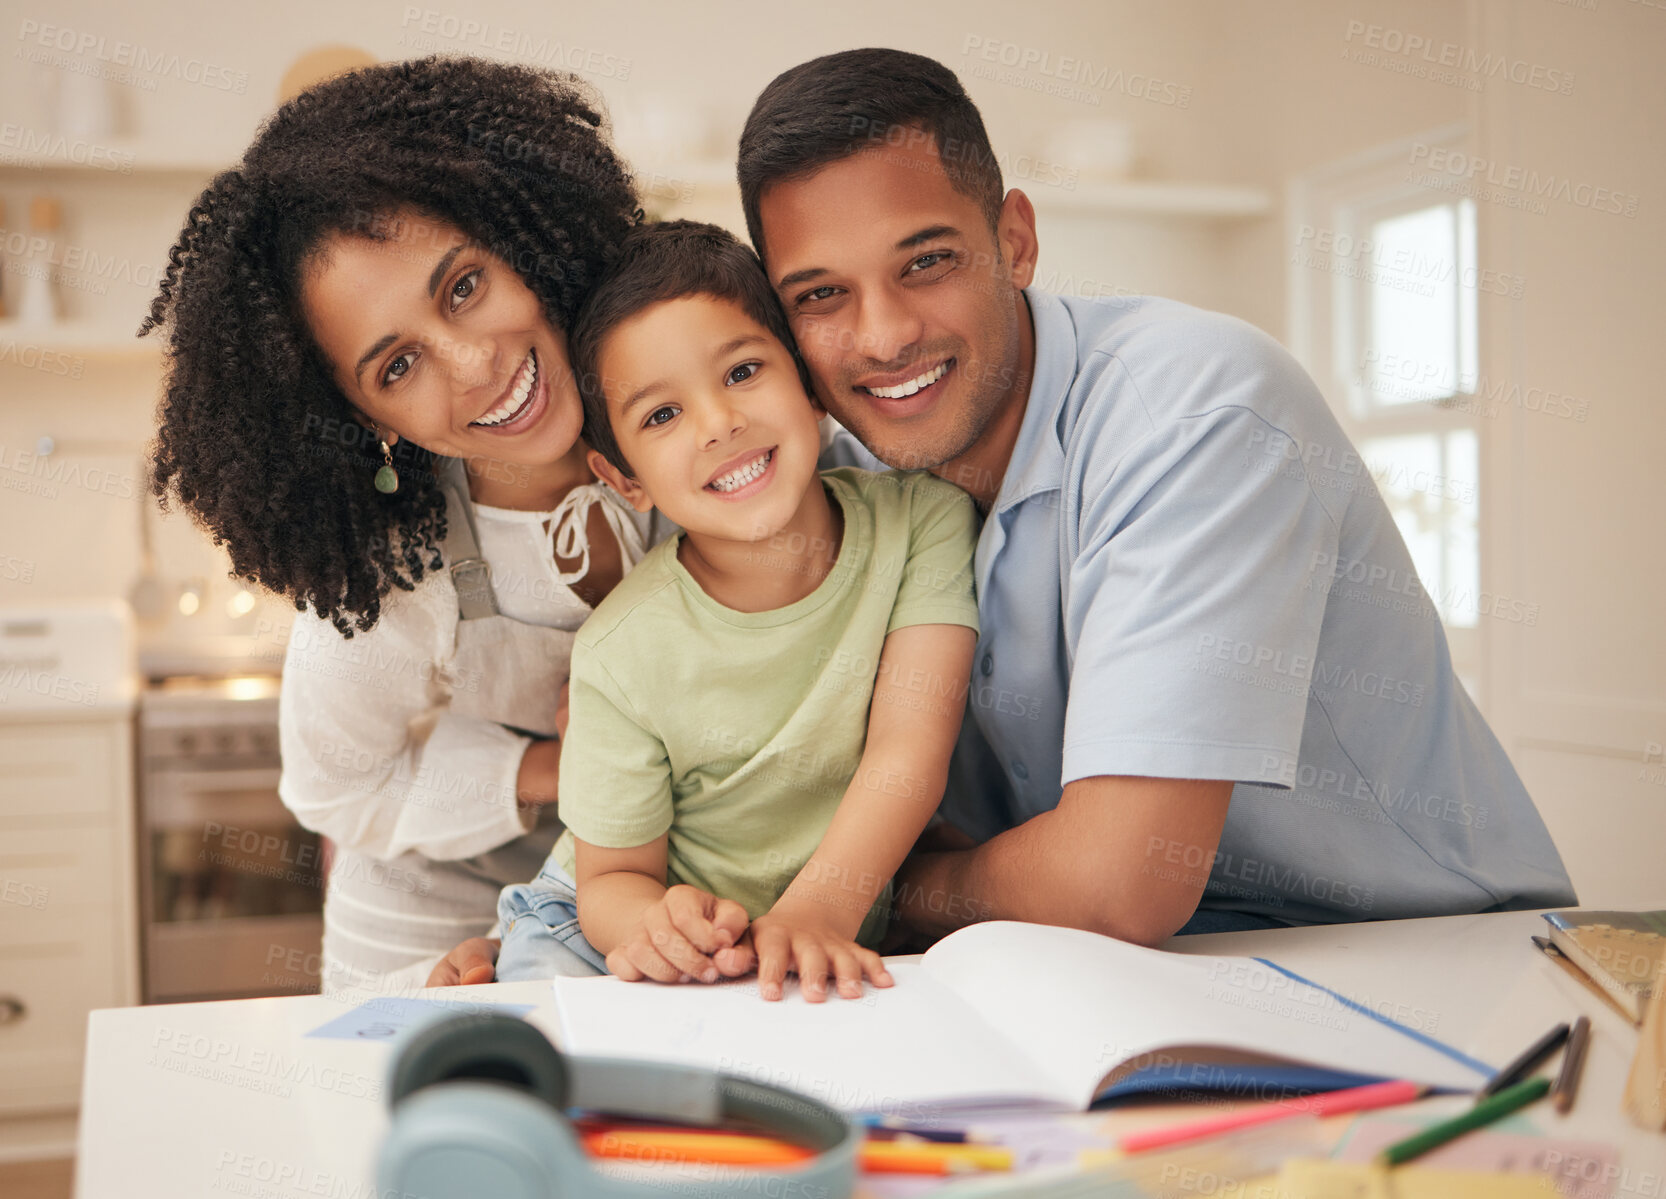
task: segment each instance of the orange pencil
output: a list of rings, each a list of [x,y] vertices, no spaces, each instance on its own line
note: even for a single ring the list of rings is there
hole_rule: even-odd
[[[756,1135],[693,1131],[679,1132],[620,1130],[582,1133],[580,1139],[585,1149],[593,1156],[606,1159],[625,1159],[642,1162],[694,1162],[736,1165],[785,1165],[807,1160],[815,1155],[807,1149],[778,1139]]]
[[[584,1149],[596,1158],[668,1164],[699,1163],[738,1165],[790,1165],[813,1157],[810,1150],[772,1137],[715,1131],[591,1127],[579,1136]],[[864,1172],[944,1175],[989,1170],[1011,1170],[1014,1156],[1011,1149],[953,1144],[915,1144],[887,1141],[868,1141],[859,1150],[859,1165]]]

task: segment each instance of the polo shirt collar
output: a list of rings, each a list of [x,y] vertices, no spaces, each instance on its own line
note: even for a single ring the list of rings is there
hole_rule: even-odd
[[[1067,309],[1055,294],[1028,287],[1025,292],[1034,333],[1034,358],[1032,380],[1019,433],[991,513],[1001,513],[1034,495],[1059,490],[1062,484],[1064,456],[1058,436],[1058,415],[1075,379],[1076,343],[1074,326]]]

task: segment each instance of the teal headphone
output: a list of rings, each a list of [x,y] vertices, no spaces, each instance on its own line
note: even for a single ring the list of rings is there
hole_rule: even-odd
[[[840,1111],[789,1090],[696,1068],[634,1061],[566,1057],[536,1028],[520,1019],[493,1014],[455,1017],[417,1029],[396,1057],[388,1090],[392,1120],[378,1163],[378,1193],[412,1199],[619,1199],[648,1196],[705,1199],[768,1196],[777,1199],[846,1199],[853,1191],[862,1134]],[[691,1164],[661,1166],[651,1178],[630,1179],[603,1174],[584,1150],[565,1113],[574,1110],[693,1124],[742,1122],[815,1151],[817,1156],[798,1167],[778,1170]]]

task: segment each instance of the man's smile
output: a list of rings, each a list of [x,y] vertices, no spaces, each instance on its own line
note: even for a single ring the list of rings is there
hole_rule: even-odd
[[[937,383],[955,363],[951,357],[934,366],[901,379],[873,377],[857,385],[857,389],[880,399],[893,400],[906,398]]]

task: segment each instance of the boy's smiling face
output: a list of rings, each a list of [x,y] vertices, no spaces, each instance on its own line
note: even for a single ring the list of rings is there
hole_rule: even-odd
[[[784,529],[798,511],[809,486],[818,485],[819,409],[805,394],[795,361],[784,345],[733,302],[702,294],[654,304],[617,325],[604,339],[596,360],[614,436],[635,477],[626,476],[591,456],[600,474],[640,511],[655,507],[690,533],[740,542],[758,541]]]

